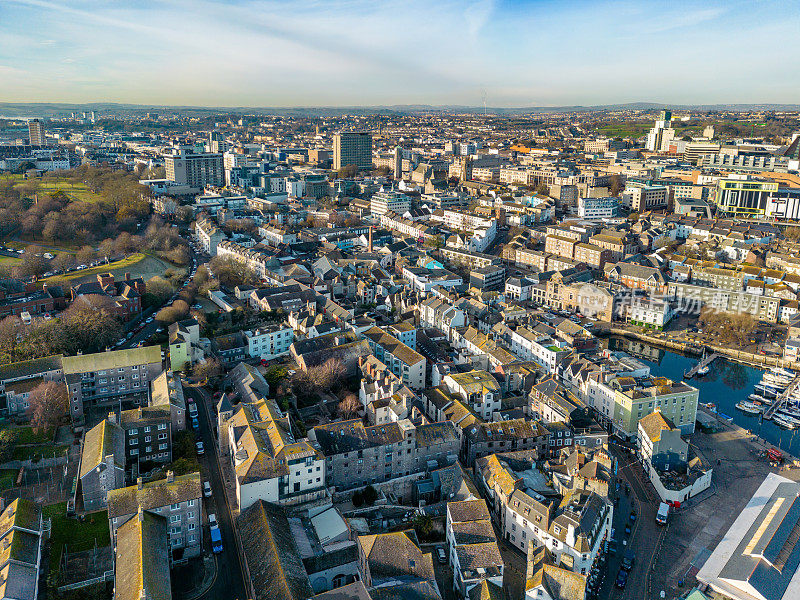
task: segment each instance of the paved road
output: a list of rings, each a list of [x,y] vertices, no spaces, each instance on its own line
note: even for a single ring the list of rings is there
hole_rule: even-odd
[[[199,458],[203,469],[203,478],[210,481],[212,489],[212,498],[204,500],[207,512],[216,514],[222,533],[224,551],[217,556],[218,562],[217,577],[208,593],[202,597],[209,600],[245,600],[245,596],[242,571],[233,530],[233,523],[230,508],[227,503],[224,485],[216,453],[212,425],[214,419],[211,407],[212,400],[204,389],[186,386],[185,395],[194,399],[198,406],[198,419],[200,427],[200,438],[204,444],[205,454]]]
[[[646,479],[641,467],[635,458],[626,453],[614,452],[619,461],[619,475],[630,488],[628,496],[621,490],[620,501],[615,518],[615,534],[618,544],[618,551],[616,557],[610,557],[606,580],[601,590],[600,597],[615,600],[636,600],[653,597],[650,587],[649,574],[659,553],[667,529],[658,525],[655,520],[659,503],[654,490]],[[627,548],[633,548],[635,555],[635,561],[624,590],[617,589],[614,584],[622,557]],[[629,518],[631,509],[636,510],[637,517],[629,537],[625,535],[624,527]],[[622,540],[627,540],[627,545],[622,545]]]
[[[158,321],[154,320],[145,325],[142,329],[133,335],[129,340],[117,347],[119,349],[130,348],[134,347],[139,343],[148,340],[151,336],[155,334],[157,329],[164,326]],[[196,253],[190,248],[192,255],[192,260],[195,261],[192,265],[189,272],[189,277],[186,281],[190,281],[194,276],[198,267],[208,261],[208,256]],[[163,306],[169,305],[173,301],[171,297]],[[159,308],[152,312],[153,316],[158,312]],[[175,294],[179,293],[182,287]]]

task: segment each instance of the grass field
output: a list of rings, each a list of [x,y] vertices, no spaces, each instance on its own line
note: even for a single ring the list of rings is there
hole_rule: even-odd
[[[18,469],[2,469],[0,472],[0,490],[6,490],[11,488],[15,483],[18,473]]]
[[[63,253],[73,254],[82,247],[80,244],[71,244],[61,242],[56,245],[39,240],[33,239],[28,239],[22,237],[18,240],[7,240],[2,242],[2,245],[9,248],[20,249],[25,249],[31,245],[36,245],[54,254]]]
[[[15,266],[21,263],[21,259],[7,256],[0,256],[0,266]]]
[[[76,200],[93,203],[102,200],[100,196],[89,190],[85,183],[73,183],[69,181],[60,179],[58,180],[45,180],[47,181],[38,180],[40,193],[52,193],[58,191],[62,191],[72,198]],[[20,184],[25,183],[23,180]]]
[[[52,522],[50,564],[50,571],[58,571],[61,556],[66,543],[69,552],[75,552],[93,549],[96,541],[98,547],[110,545],[110,539],[107,510],[89,514],[84,522],[66,517],[66,502],[46,506],[42,509],[45,517],[50,517]]]
[[[135,253],[127,258],[80,271],[71,272],[65,275],[56,275],[39,281],[50,283],[68,282],[71,286],[83,282],[96,281],[97,273],[111,273],[118,278],[124,277],[124,273],[130,273],[132,277],[141,277],[146,281],[156,275],[163,275],[168,268],[180,272],[185,272],[185,267],[176,267],[165,261],[149,254]]]
[[[32,427],[25,426],[14,428],[16,433],[16,442],[19,444],[37,444],[48,443],[52,441],[54,436],[54,429],[52,428],[35,429]]]
[[[53,458],[64,455],[68,445],[57,445],[49,444],[44,444],[28,446],[19,445],[15,446],[13,453],[13,460],[18,460],[20,461],[32,459],[40,459]]]
[[[119,273],[129,272],[133,273],[137,265],[148,258],[153,258],[141,253],[136,253],[121,260],[105,264],[79,271],[75,271],[61,275],[57,275],[40,280],[45,282],[58,280],[61,281],[69,281],[77,283],[80,280],[94,280],[98,273],[114,272],[115,274]]]

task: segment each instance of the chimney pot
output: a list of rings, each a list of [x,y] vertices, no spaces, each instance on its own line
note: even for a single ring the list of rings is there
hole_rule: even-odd
[[[137,480],[137,489],[141,490],[143,487],[143,481],[142,477],[138,477]]]
[[[174,473],[172,470],[168,470],[166,474],[166,479],[167,483],[173,483],[174,481]]]

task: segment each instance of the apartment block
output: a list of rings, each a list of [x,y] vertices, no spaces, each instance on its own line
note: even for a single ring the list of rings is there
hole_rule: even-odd
[[[459,451],[460,443],[453,424],[449,422],[415,425],[407,419],[395,422],[365,427],[359,418],[317,426],[309,434],[309,438],[325,459],[326,484],[341,489],[350,489],[383,482],[427,471],[432,461],[441,466],[455,462]]]
[[[473,598],[471,591],[485,581],[502,588],[503,583],[504,563],[501,556],[487,506],[483,498],[456,502],[447,503],[446,526],[446,540],[448,547],[450,565],[453,571],[453,588],[459,598]]]
[[[382,216],[390,212],[398,215],[402,215],[409,210],[411,205],[409,197],[401,192],[393,191],[379,191],[374,194],[370,201],[370,212],[374,215]]]
[[[91,415],[103,417],[109,408],[142,406],[146,405],[150,382],[162,372],[160,346],[145,346],[122,350],[114,350],[92,354],[62,357],[63,371],[69,396],[70,414],[75,424],[83,424]]]
[[[164,157],[166,174],[167,179],[181,185],[185,185],[197,190],[203,189],[206,185],[221,186],[225,184],[223,161],[223,155],[218,153],[196,153],[189,147],[178,147]]]
[[[293,342],[294,338],[294,330],[289,326],[280,324],[276,324],[272,326],[267,326],[254,330],[250,330],[243,332],[244,338],[247,345],[247,352],[250,357],[265,360],[271,360],[288,353]]]
[[[360,169],[372,169],[372,135],[368,132],[342,132],[334,135],[333,142],[333,169],[336,170],[348,165],[355,165]]]
[[[396,338],[377,327],[372,327],[363,334],[370,348],[377,358],[383,362],[404,384],[415,390],[424,389],[426,380],[426,359],[420,354],[401,342]]]
[[[136,519],[141,511],[161,516],[167,520],[168,547],[171,551],[171,560],[176,560],[199,556],[202,551],[202,487],[200,472],[177,476],[168,470],[166,479],[144,482],[139,478],[136,485],[110,491],[108,495],[108,517],[112,540],[112,544],[116,547],[118,543],[117,532],[126,523],[132,519]]]
[[[658,410],[681,430],[685,436],[694,432],[699,390],[681,381],[675,382],[665,377],[648,377],[638,378],[622,376],[611,380],[607,385],[614,391],[615,411],[612,426],[618,434],[633,440],[637,434],[639,421],[644,417]]]

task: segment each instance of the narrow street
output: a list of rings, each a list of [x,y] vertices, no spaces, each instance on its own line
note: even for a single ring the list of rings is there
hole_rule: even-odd
[[[198,406],[198,419],[200,426],[199,438],[203,443],[205,451],[204,455],[198,457],[203,469],[203,478],[211,482],[212,496],[204,500],[207,513],[215,513],[221,529],[223,540],[223,552],[217,556],[217,576],[210,590],[202,597],[209,600],[245,600],[245,595],[242,570],[233,528],[233,521],[230,508],[226,499],[225,485],[221,475],[213,432],[214,413],[210,405],[213,401],[208,393],[201,388],[184,387],[186,396],[194,399]],[[210,540],[207,528],[203,534]]]
[[[600,591],[600,598],[609,598],[615,600],[637,600],[655,597],[651,588],[650,575],[668,528],[659,526],[655,520],[659,503],[654,491],[646,480],[641,467],[634,457],[626,453],[613,450],[613,454],[619,461],[618,475],[622,480],[618,505],[615,509],[614,526],[617,549],[616,556],[608,556],[606,580]],[[617,588],[615,582],[625,552],[630,549],[634,551],[635,559],[624,590]],[[631,510],[636,510],[636,519],[632,526],[630,535],[625,535],[625,526],[629,523]],[[628,495],[623,489],[626,483],[629,489]]]

